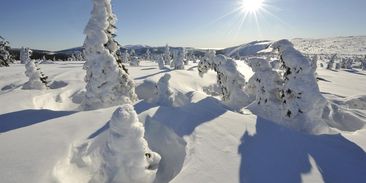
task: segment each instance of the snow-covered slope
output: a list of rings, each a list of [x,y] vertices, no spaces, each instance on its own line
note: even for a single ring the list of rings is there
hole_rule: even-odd
[[[356,55],[366,55],[366,36],[351,36],[347,37],[337,37],[333,38],[313,39],[306,39],[298,38],[291,40],[294,44],[296,49],[297,49],[304,53],[311,54],[333,54]]]
[[[221,50],[218,51],[218,53],[223,54],[230,57],[239,57],[254,56],[259,52],[267,48],[271,43],[271,41],[256,41],[248,43],[233,47],[228,48]]]
[[[353,132],[342,132],[332,135],[307,135],[283,127],[254,115],[247,111],[242,114],[232,112],[226,109],[217,98],[207,95],[204,90],[216,82],[216,74],[210,71],[202,78],[200,78],[195,64],[189,65],[186,70],[173,71],[169,70],[159,70],[157,63],[143,61],[140,67],[129,67],[129,71],[138,86],[146,79],[157,82],[166,72],[171,75],[170,83],[172,90],[182,93],[189,99],[189,103],[180,107],[158,106],[141,101],[135,102],[134,107],[139,116],[139,120],[145,124],[145,137],[151,150],[158,153],[162,156],[155,183],[200,183],[204,182],[215,183],[253,183],[272,182],[293,183],[308,182],[357,183],[366,181],[366,128]],[[117,107],[88,111],[77,111],[82,90],[85,86],[83,81],[85,73],[82,69],[82,62],[58,62],[50,65],[44,64],[40,65],[43,72],[50,76],[52,89],[37,91],[22,90],[21,87],[27,80],[24,74],[24,65],[15,64],[8,68],[0,68],[0,182],[5,183],[27,182],[32,183],[49,183],[61,178],[65,180],[72,175],[74,180],[83,180],[80,174],[70,174],[74,170],[61,162],[69,158],[72,147],[101,134],[107,129],[109,120]],[[343,70],[336,72],[319,68],[318,75],[325,80],[319,82],[320,89],[327,98],[341,105],[358,106],[361,115],[365,113],[361,100],[347,98],[366,94],[366,71],[348,72]],[[250,68],[242,62],[238,62],[239,70],[248,80],[253,74]]]

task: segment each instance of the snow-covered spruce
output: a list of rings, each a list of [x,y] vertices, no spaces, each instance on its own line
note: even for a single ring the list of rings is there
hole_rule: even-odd
[[[255,102],[248,107],[260,115],[268,119],[272,118],[273,116],[277,116],[281,113],[281,109],[277,106],[281,106],[280,92],[282,88],[282,82],[281,77],[277,71],[273,71],[269,61],[259,58],[251,58],[249,62],[254,74],[249,80],[245,88],[246,93],[250,96],[255,97]]]
[[[353,69],[353,60],[350,58],[349,57],[346,61],[346,66],[345,64],[346,69]]]
[[[337,56],[335,53],[331,58],[327,64],[327,68],[328,70],[332,70],[334,66],[336,58],[337,58]]]
[[[25,59],[22,61],[26,62],[25,66],[26,70],[25,74],[29,79],[23,86],[22,88],[24,89],[31,90],[33,89],[38,90],[46,89],[48,86],[47,87],[48,81],[47,82],[48,76],[46,76],[41,72],[39,67],[35,64],[34,60],[31,60],[30,58],[32,51],[28,48],[21,49],[21,55],[24,57],[21,59]]]
[[[170,78],[171,80],[171,75],[169,74],[165,74],[164,76],[160,78],[156,86],[155,96],[152,100],[151,102],[159,105],[172,106],[173,106],[174,100],[173,96],[174,92],[170,89],[169,82]]]
[[[4,38],[0,36],[0,67],[8,67],[9,65],[9,63],[13,62],[12,56],[10,54],[10,49],[11,49],[9,45],[9,42],[4,39]]]
[[[217,83],[220,89],[222,99],[224,104],[232,110],[239,111],[246,106],[250,104],[252,100],[249,96],[244,90],[245,82],[246,84],[245,77],[237,69],[237,64],[233,59],[227,58],[223,55],[216,55],[212,60],[208,57],[202,61],[200,63],[199,69],[199,73],[201,77],[210,69],[214,70],[217,74]],[[214,52],[210,52],[208,56],[212,56]]]
[[[131,49],[129,54],[131,58],[136,56],[136,53],[134,49]]]
[[[289,126],[301,131],[314,132],[316,133],[321,131],[323,127],[326,127],[325,123],[321,120],[322,116],[322,112],[327,103],[327,101],[321,94],[318,87],[314,71],[309,60],[293,47],[293,44],[287,40],[281,40],[272,44],[271,47],[278,52],[282,66],[281,67],[283,71],[283,85],[281,93],[282,103],[282,120],[287,121]]]
[[[168,45],[166,45],[164,52],[164,60],[165,64],[164,62],[165,65],[170,65],[171,64],[171,60],[170,49]]]
[[[158,105],[173,107],[179,107],[184,105],[188,103],[190,101],[189,100],[186,95],[180,92],[172,90],[170,86],[170,82],[171,76],[170,74],[165,74],[164,76],[160,78],[158,82],[155,85],[154,91],[152,97],[145,100],[147,102],[152,103]]]
[[[318,65],[319,56],[318,55],[314,55],[311,60],[311,64],[312,68],[314,71],[315,72],[316,72]]]
[[[32,51],[28,48],[24,48],[23,46],[20,50],[20,62],[23,64],[25,64],[29,62],[30,61],[30,57],[32,53]]]
[[[136,56],[135,56],[131,58],[130,66],[139,66],[140,64],[140,59]]]
[[[129,60],[130,56],[128,52],[128,50],[124,50],[126,51],[122,54],[122,63],[129,63]]]
[[[150,49],[147,49],[145,55],[145,60],[151,60],[151,53]]]
[[[162,55],[159,55],[158,58],[157,63],[158,61],[159,69],[162,70],[165,68],[164,64],[164,60]]]
[[[202,58],[198,64],[198,68],[199,74],[201,77],[208,72],[208,70],[214,69],[213,66],[213,61],[216,54],[217,53],[213,50],[209,50],[204,54],[206,55]]]
[[[54,173],[59,182],[64,183],[68,182],[95,183],[153,183],[155,178],[161,158],[160,155],[149,149],[148,144],[144,137],[145,130],[143,125],[138,119],[138,117],[132,105],[126,104],[120,107],[114,112],[109,124],[109,128],[105,131],[94,138],[82,144],[71,149],[70,156],[65,163],[59,163],[55,168]],[[78,177],[83,177],[83,180],[78,179]]]
[[[108,42],[108,35],[106,34],[109,24],[108,20],[110,19],[108,8],[110,6],[111,0],[94,0],[93,2],[94,6],[91,17],[85,29],[86,38],[84,43],[86,60],[84,67],[87,71],[85,79],[87,83],[85,97],[82,104],[82,109],[89,110],[118,105],[127,102],[123,99],[126,97],[132,102],[136,101],[137,97],[135,93],[135,84],[129,77],[125,70],[119,67],[114,57],[105,46]]]
[[[184,47],[182,53],[183,51],[183,61],[184,65],[188,65],[189,63],[189,58],[187,56],[187,51]]]
[[[171,67],[176,70],[184,70],[184,55],[185,53],[184,48],[179,49],[177,52],[175,52],[173,60],[171,64]]]
[[[108,42],[105,45],[106,48],[115,59],[117,63],[117,64],[121,69],[125,69],[124,64],[123,66],[122,60],[119,54],[118,54],[120,51],[120,44],[115,40],[116,34],[116,26],[117,18],[112,9],[111,3],[106,3],[105,6],[106,6],[107,14],[107,20],[108,26],[106,30],[105,31],[108,38]],[[127,70],[124,71],[127,73]]]
[[[362,65],[361,64],[362,70],[366,70],[366,55],[364,59],[363,59],[361,63]]]

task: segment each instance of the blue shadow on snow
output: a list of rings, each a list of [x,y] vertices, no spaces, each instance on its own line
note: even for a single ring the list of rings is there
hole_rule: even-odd
[[[75,111],[56,111],[41,109],[43,110],[26,110],[14,112],[9,113],[0,115],[0,133],[4,133],[10,131],[25,127],[40,123],[45,121],[61,117],[70,115],[76,113]]]
[[[280,126],[274,123],[258,117],[256,127],[256,134],[251,135],[246,131],[241,140],[241,144],[238,149],[239,154],[241,154],[240,177],[240,183],[261,183],[270,182],[293,183],[302,183],[301,175],[309,173],[312,169],[309,158],[313,158],[324,182],[329,183],[355,183],[366,182],[366,153],[359,147],[339,134],[335,135],[309,135],[300,133]]]

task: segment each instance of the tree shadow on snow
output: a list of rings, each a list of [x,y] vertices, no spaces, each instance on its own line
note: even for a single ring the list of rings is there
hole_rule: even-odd
[[[0,133],[4,133],[10,131],[25,127],[44,122],[48,120],[70,115],[76,113],[76,111],[56,111],[41,109],[43,110],[26,110],[14,112],[9,113],[0,115]]]
[[[157,110],[155,114],[152,118],[155,120],[160,122],[167,127],[173,130],[177,135],[181,137],[192,134],[192,133],[196,127],[206,122],[208,122],[218,117],[227,112],[227,111],[220,102],[216,99],[212,97],[208,97],[201,100],[196,103],[190,103],[184,106],[175,108],[173,107],[166,107],[162,106]]]
[[[309,158],[313,158],[324,182],[329,183],[353,183],[366,182],[366,154],[362,149],[352,142],[348,140],[341,135],[309,135],[300,133],[280,126],[264,119],[258,118],[256,126],[256,134],[251,135],[246,131],[241,140],[242,142],[238,149],[239,154],[241,154],[240,177],[240,183],[247,183],[279,182],[284,183],[302,183],[301,175],[308,174],[312,169]]]
[[[220,102],[216,99],[212,97],[208,97],[203,99],[196,103],[190,103],[184,106],[180,107],[172,107],[160,106],[152,118],[155,121],[159,121],[160,123],[168,128],[173,130],[178,136],[182,137],[185,135],[189,135],[193,132],[195,128],[203,123],[207,122],[216,118],[227,112],[227,111]],[[147,103],[143,101],[141,101],[133,106],[138,114],[139,114],[152,108],[157,107],[157,105]],[[109,128],[109,123],[106,123],[105,125],[96,131],[87,138],[91,139],[102,133]]]
[[[363,73],[355,69],[345,69],[344,71],[351,73],[365,76],[366,74]]]
[[[143,80],[150,77],[160,74],[168,72],[172,71],[171,70],[167,68],[159,72],[152,74],[140,77],[135,78],[135,80]]]

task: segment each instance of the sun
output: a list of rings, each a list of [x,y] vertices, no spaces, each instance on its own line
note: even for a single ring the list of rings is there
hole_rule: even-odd
[[[244,12],[255,13],[263,8],[264,4],[264,0],[241,0],[241,7],[240,7],[242,12]]]

